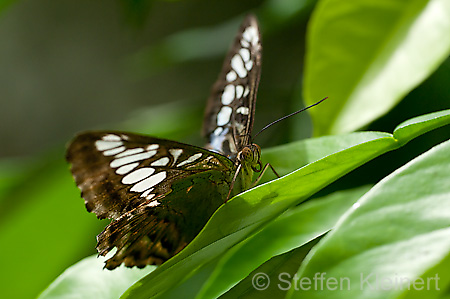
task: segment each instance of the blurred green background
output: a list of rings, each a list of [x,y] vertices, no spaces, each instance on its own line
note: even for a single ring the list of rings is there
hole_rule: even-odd
[[[0,20],[0,123],[0,237],[2,264],[0,277],[4,298],[24,298],[35,297],[66,268],[84,257],[95,253],[95,237],[108,222],[99,220],[87,213],[64,159],[64,146],[77,132],[90,129],[117,129],[139,132],[199,145],[203,144],[200,134],[203,111],[209,91],[219,72],[226,52],[245,14],[253,12],[259,19],[263,36],[263,63],[254,128],[255,132],[268,123],[302,107],[302,78],[305,56],[305,33],[316,1],[273,0],[259,1],[152,1],[132,0],[110,1],[26,0],[28,1],[2,1]],[[430,77],[410,92],[395,108],[363,129],[390,132],[401,122],[414,116],[450,108],[450,60],[446,59]],[[371,162],[335,183],[322,192],[374,183],[414,157],[450,137],[450,128],[442,128],[418,138],[405,147]],[[309,137],[313,132],[308,112],[298,117],[282,122],[259,136],[256,142],[265,148]],[[330,82],[323,80],[324,87]]]

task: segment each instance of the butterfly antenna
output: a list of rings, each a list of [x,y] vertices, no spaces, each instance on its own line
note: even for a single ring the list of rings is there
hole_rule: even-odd
[[[315,106],[319,104],[328,98],[329,97],[326,97],[321,100],[311,105],[301,109],[297,111],[283,117],[270,123],[261,129],[253,138],[254,139],[261,133],[273,125],[279,122],[297,114]]]

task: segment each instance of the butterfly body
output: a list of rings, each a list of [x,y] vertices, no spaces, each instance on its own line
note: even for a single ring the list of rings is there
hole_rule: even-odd
[[[169,140],[124,132],[96,131],[79,134],[68,147],[66,158],[72,165],[71,169],[76,183],[81,190],[87,210],[96,214],[99,219],[108,218],[113,220],[97,238],[97,249],[100,255],[105,255],[113,249],[118,248],[114,256],[106,261],[106,268],[113,269],[120,265],[143,267],[148,264],[160,264],[177,253],[197,235],[217,208],[233,196],[251,187],[254,172],[261,170],[260,147],[252,143],[250,134],[252,129],[261,59],[260,35],[256,19],[249,15],[244,21],[226,59],[220,75],[212,90],[205,112],[203,134],[208,140],[206,147],[202,148]]]

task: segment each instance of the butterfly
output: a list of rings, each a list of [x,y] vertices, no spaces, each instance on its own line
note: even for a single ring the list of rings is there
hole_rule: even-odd
[[[116,247],[116,253],[105,262],[105,269],[114,269],[123,263],[129,267],[143,267],[149,264],[161,264],[184,248],[200,231],[217,208],[233,196],[251,187],[254,172],[264,172],[260,159],[261,148],[250,141],[255,111],[256,96],[261,67],[261,36],[256,18],[250,15],[245,18],[227,55],[220,74],[212,89],[206,108],[202,133],[207,140],[205,148],[164,139],[123,132],[107,131],[93,131],[79,134],[68,146],[66,158],[71,165],[72,174],[84,200],[87,210],[96,214],[99,219],[109,218],[113,220],[97,237],[97,249],[100,255],[104,256]]]

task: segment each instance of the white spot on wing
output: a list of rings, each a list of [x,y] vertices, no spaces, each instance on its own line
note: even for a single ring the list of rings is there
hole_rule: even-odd
[[[170,159],[167,157],[163,157],[151,163],[151,166],[165,166],[169,163]]]
[[[234,86],[230,84],[231,85],[226,85],[222,94],[221,99],[222,104],[227,105],[229,105],[234,99]]]
[[[231,65],[233,69],[238,75],[239,77],[243,78],[247,76],[247,71],[244,67],[244,64],[239,54],[235,54],[231,60]]]
[[[236,88],[236,98],[239,99],[242,97],[244,91],[244,87],[241,85],[237,85]]]
[[[249,93],[249,88],[250,87],[246,86],[244,91],[244,95],[242,96],[247,97]]]
[[[218,136],[223,132],[223,128],[222,127],[218,127],[214,130],[213,134],[217,136]]]
[[[244,62],[246,62],[250,60],[250,52],[249,50],[245,48],[241,48],[239,51],[239,53],[241,56]]]
[[[178,167],[191,163],[195,161],[201,157],[202,155],[202,153],[197,153],[193,155],[188,158],[184,161],[180,162],[177,166]]]
[[[151,188],[142,193],[140,197],[147,197],[150,193],[151,192],[155,189],[153,188]]]
[[[131,191],[138,192],[142,192],[158,184],[163,181],[166,177],[166,173],[167,172],[163,171],[153,175],[134,185],[130,190]]]
[[[148,177],[154,173],[155,171],[155,169],[146,167],[147,168],[140,168],[130,173],[123,178],[122,181],[123,184],[133,184],[142,180]]]
[[[232,112],[232,108],[231,107],[223,106],[219,112],[217,116],[217,124],[218,126],[222,126],[226,124],[230,121],[230,117]]]
[[[253,45],[255,45],[257,44],[259,40],[258,31],[255,27],[251,26],[246,28],[242,35],[245,40],[249,42]]]
[[[101,138],[105,141],[121,141],[121,138],[118,136],[113,134],[109,134],[104,136]]]
[[[159,201],[155,200],[147,204],[147,206],[152,207],[158,206],[160,203]],[[147,199],[151,199],[153,197],[154,197],[154,196],[154,194],[150,194],[153,196],[149,197],[147,197]]]
[[[120,153],[126,149],[125,145],[120,147],[104,151],[103,154],[103,155],[108,156],[110,156]]]
[[[139,162],[138,162],[130,164],[126,165],[125,165],[121,167],[116,170],[116,173],[120,175],[123,175],[129,172],[139,165]]]
[[[132,155],[134,154],[143,152],[145,150],[142,148],[132,148],[134,149],[129,149],[125,151],[124,152],[117,155],[116,154],[116,158],[124,157],[125,156]]]
[[[181,154],[182,154],[183,150],[181,149],[169,149],[169,153],[174,157],[174,161],[173,163],[174,165]]]
[[[252,69],[253,65],[253,61],[249,61],[245,63],[245,66],[248,71],[250,71]]]
[[[95,142],[95,147],[96,145],[97,150],[102,151],[108,150],[122,145],[123,143],[120,141],[109,141],[99,140]]]
[[[237,76],[237,74],[233,71],[229,71],[231,72],[228,72],[226,76],[226,80],[229,82],[233,82],[232,81],[236,80]]]
[[[242,46],[248,48],[250,46],[249,42],[245,41],[247,40],[241,39],[240,43],[241,43]]]
[[[155,150],[159,148],[159,145],[157,144],[150,144],[152,145],[148,145],[146,148],[146,150],[150,151],[151,150]]]
[[[217,137],[211,139],[211,145],[213,149],[218,149],[222,148],[224,140],[225,142],[226,136],[226,135],[229,131],[229,129],[227,128],[218,127],[215,131],[215,132],[219,130],[217,129],[222,129],[222,130],[220,134],[221,135],[216,135]],[[234,142],[233,143],[234,145]]]
[[[134,162],[142,160],[147,159],[153,156],[157,153],[156,150],[154,151],[150,151],[134,155],[124,157],[113,160],[110,164],[111,167],[114,168]]]
[[[249,113],[249,108],[247,107],[239,107],[236,111],[236,112],[241,114],[244,115],[248,115]]]

